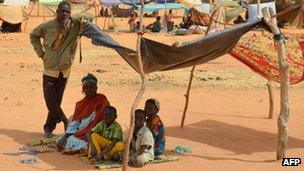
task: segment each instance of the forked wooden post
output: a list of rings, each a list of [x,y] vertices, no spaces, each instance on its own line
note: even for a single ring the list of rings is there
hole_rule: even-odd
[[[260,0],[257,0],[257,20],[260,16],[260,10],[261,12],[260,5]]]
[[[273,81],[269,80],[268,79],[267,84],[269,96],[269,110],[268,119],[272,119],[273,117],[274,104],[273,97],[273,87],[272,82]]]
[[[43,22],[47,21],[46,20],[46,16],[45,11],[46,10],[44,5],[42,3],[43,16]]]
[[[141,4],[140,21],[140,26],[137,38],[137,52],[138,62],[140,67],[140,71],[139,72],[141,76],[142,82],[141,87],[132,106],[131,110],[130,119],[130,125],[127,142],[126,142],[124,150],[123,165],[122,171],[127,171],[128,167],[129,155],[129,149],[133,135],[135,120],[135,110],[146,88],[146,76],[143,69],[143,65],[142,63],[140,47],[142,35],[143,33],[143,14],[144,4],[144,0],[141,0]]]
[[[278,27],[277,28],[277,23],[276,18],[272,18],[270,17],[275,15],[273,11],[270,7],[267,11],[267,8],[263,8],[262,11],[264,18],[266,22],[270,27],[274,35],[274,38],[278,47],[278,55],[280,71],[281,79],[280,105],[280,112],[277,123],[278,123],[278,140],[276,158],[277,160],[281,159],[285,157],[286,147],[287,149],[288,135],[287,124],[290,112],[289,105],[290,107],[290,96],[289,92],[290,88],[290,82],[289,67],[287,62],[286,61],[285,52],[285,48],[283,40],[283,37]]]
[[[115,33],[119,32],[118,31],[115,21],[113,10],[113,7],[110,8],[110,14],[112,15],[110,15],[113,27]]]
[[[189,102],[190,92],[192,84],[193,77],[195,68],[196,66],[194,65],[191,70],[190,75],[190,77],[188,85],[186,94],[184,95],[186,99],[185,100],[185,104],[183,113],[182,118],[182,119],[181,123],[180,128],[183,128],[185,120],[188,107]]]
[[[27,25],[29,18],[30,20],[31,14],[36,4],[38,4],[38,8],[39,7],[39,3],[36,1],[35,0],[32,4],[32,6],[29,12],[28,17],[25,22],[24,28],[23,31],[24,34],[27,26]]]
[[[95,17],[94,15],[95,21],[95,25],[99,26],[98,25],[98,17],[97,19],[98,15],[98,4],[97,6],[96,2],[95,0],[93,6],[94,4],[95,13]]]
[[[103,29],[101,30],[105,31],[106,26],[106,22],[108,18],[107,16],[104,16],[104,20]]]
[[[188,85],[186,94],[184,95],[186,99],[185,100],[185,104],[182,117],[180,128],[183,128],[185,120],[188,107],[189,102],[190,92],[192,84],[193,77],[195,68],[196,67],[195,64],[192,68],[190,73],[190,77]],[[216,12],[216,10],[214,10],[211,15],[210,19],[210,23],[209,24],[205,35],[207,35],[209,32],[210,31],[213,19],[214,16]]]

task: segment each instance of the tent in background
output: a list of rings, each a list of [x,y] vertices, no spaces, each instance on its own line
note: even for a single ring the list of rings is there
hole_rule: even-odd
[[[242,0],[242,6],[246,8],[248,11],[248,19],[246,20],[251,21],[253,21],[257,19],[258,18],[262,18],[262,12],[261,12],[263,8],[267,7],[272,8],[275,13],[276,11],[276,7],[275,2],[270,2],[260,3],[260,7],[259,11],[260,9],[259,13],[257,7],[258,5],[255,3],[249,4],[245,4]]]
[[[27,7],[29,3],[30,0],[4,0],[3,5],[14,6],[23,6]]]
[[[94,6],[95,2],[96,1],[86,0],[69,0],[70,3],[72,8],[72,13],[81,13],[86,11],[90,9],[93,4]],[[63,1],[61,0],[39,0],[39,3],[41,3],[47,11],[48,15],[53,16],[55,15],[55,12],[59,3]]]
[[[279,21],[280,21],[284,23],[289,23],[291,27],[303,28],[304,20],[304,2],[298,1],[298,2],[292,5],[290,4],[286,6],[285,5],[285,10],[283,7],[280,8],[284,9],[284,10],[277,15],[278,22]]]
[[[198,6],[202,4],[202,1],[200,0],[179,0],[179,2],[185,5],[190,8],[191,7]]]
[[[29,0],[4,0],[3,4],[0,5],[0,20],[2,20],[1,32],[20,32],[21,30],[21,23],[28,18],[29,15],[28,14],[26,8],[28,6]]]
[[[144,11],[147,12],[151,12],[160,10],[165,9],[170,9],[174,10],[181,9],[185,10],[185,11],[189,9],[184,5],[179,3],[168,3],[166,4],[148,4],[144,6]],[[141,8],[141,6],[140,5],[136,5],[137,10],[140,10]]]

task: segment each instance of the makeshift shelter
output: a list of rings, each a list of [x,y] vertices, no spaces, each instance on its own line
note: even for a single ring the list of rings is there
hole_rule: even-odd
[[[286,6],[284,10],[280,12],[277,16],[278,21],[285,22],[283,23],[288,23],[293,27],[303,28],[304,22],[304,1],[299,1],[294,4],[295,5],[290,5]]]
[[[6,0],[2,3],[4,4],[0,4],[0,20],[2,20],[3,21],[1,29],[2,32],[17,32],[21,31],[21,23],[26,20],[27,20],[29,16],[27,12],[27,8],[29,1],[30,0]]]
[[[72,13],[81,13],[87,11],[94,5],[95,5],[95,0],[94,1],[90,0],[68,0],[68,2],[70,2],[72,9]],[[43,5],[46,9],[48,14],[52,16],[53,15],[54,15],[58,5],[62,0],[39,0],[39,3],[43,4]]]
[[[273,67],[262,67],[266,65],[277,65],[265,60],[259,60],[255,57],[259,55],[259,59],[266,59],[264,57],[251,51],[249,47],[237,43],[242,36],[249,31],[256,25],[260,23],[256,21],[237,25],[237,26],[216,32],[217,33],[211,33],[206,36],[194,41],[184,43],[177,47],[164,44],[144,38],[142,39],[141,46],[141,52],[144,71],[146,74],[157,71],[163,71],[177,69],[205,63],[230,52],[237,59],[251,68],[253,66],[264,69],[259,70],[253,69],[257,73],[266,78],[278,82],[280,81],[278,77],[279,74],[277,66],[274,73]],[[136,51],[126,47],[124,47],[93,25],[89,24],[86,30],[83,34],[83,36],[90,38],[93,44],[99,46],[104,46],[115,49],[135,71],[139,71],[139,67],[136,60]],[[295,62],[290,55],[290,64],[295,66],[294,67],[297,71],[297,75],[295,75],[294,80],[292,76],[291,78],[292,85],[302,81],[303,81],[304,62],[302,60]],[[299,44],[299,50],[304,50],[304,38],[303,36]],[[223,41],[228,40],[230,41]]]
[[[208,14],[199,12],[199,11],[192,7],[191,9],[190,7],[189,14],[190,15],[188,15],[191,21],[196,24],[198,25],[207,26],[210,24],[211,20],[210,16]]]
[[[143,82],[145,79],[145,74],[157,71],[163,71],[187,67],[201,64],[221,56],[231,51],[235,44],[237,43],[241,36],[247,32],[256,25],[259,21],[251,22],[238,25],[235,27],[220,31],[206,36],[196,41],[185,43],[180,46],[171,46],[143,38],[140,40],[139,63],[137,60],[137,55],[136,51],[120,45],[111,38],[96,27],[89,23],[87,23],[85,31],[83,35],[92,39],[92,43],[95,45],[99,45],[109,47],[115,49],[127,62],[132,68],[141,74]],[[283,122],[283,125],[279,124],[279,142],[279,146],[283,146],[282,148],[278,148],[278,150],[285,150],[286,136],[286,129],[281,129],[286,122],[282,119],[288,118],[288,100],[283,108],[278,122]],[[131,114],[134,115],[134,109],[140,98],[146,85],[143,83],[141,90],[138,95],[132,108]],[[289,83],[288,68],[286,73],[285,71],[283,78],[288,78],[286,84],[281,83],[286,86],[284,92],[288,92]],[[284,157],[285,152],[278,151],[278,159]],[[134,122],[134,116],[131,119],[131,123]],[[278,41],[282,46],[282,40]],[[274,34],[278,34],[277,30]],[[211,41],[213,45],[209,45]],[[190,48],[192,52],[188,52]],[[223,40],[230,40],[228,42]],[[128,140],[129,143],[130,138]]]
[[[212,5],[205,3],[201,3],[200,5],[196,5],[192,8],[194,8],[198,11],[202,13],[210,14],[212,10]]]
[[[190,8],[196,6],[198,6],[202,4],[202,1],[200,0],[179,0],[179,2],[185,5]]]
[[[133,12],[133,8],[121,8],[118,6],[119,7],[115,6],[114,6],[113,5],[112,10],[114,17],[129,17],[132,13]]]
[[[23,6],[0,6],[0,19],[9,23],[14,24],[19,23],[27,19],[28,17],[28,13],[27,15],[26,8]]]
[[[38,14],[39,16],[39,11],[40,3],[43,7],[42,11],[43,19],[44,23],[46,19],[47,14],[49,16],[55,16],[56,11],[59,3],[63,1],[61,0],[40,0],[38,1],[34,1],[30,11],[29,14],[30,16],[34,7],[37,6],[38,8]],[[68,0],[66,1],[70,2],[72,10],[72,14],[82,13],[87,11],[92,7],[96,8],[95,9],[95,21],[97,25],[97,7],[95,3],[95,0]],[[24,30],[26,29],[26,25],[28,21],[28,19],[25,24]]]
[[[274,1],[263,1],[259,4],[259,8],[258,10],[258,5],[256,1],[252,1],[249,3],[244,3],[242,0],[242,6],[246,8],[247,10],[248,19],[246,20],[251,21],[258,19],[256,18],[261,18],[263,17],[262,12],[261,12],[263,8],[268,7],[266,8],[271,8],[275,13],[276,11],[276,6]]]
[[[143,64],[144,71],[146,74],[157,71],[162,71],[182,68],[204,63],[214,59],[223,55],[230,52],[231,50],[241,37],[244,34],[254,27],[259,22],[251,22],[249,23],[241,24],[235,27],[224,30],[214,33],[208,35],[198,40],[191,42],[184,43],[180,46],[176,47],[167,45],[147,39],[143,38],[141,45],[141,52]],[[137,63],[136,57],[136,51],[126,47],[122,46],[102,31],[97,27],[91,24],[88,24],[86,30],[82,35],[91,39],[93,44],[112,48],[116,50],[128,63],[134,70],[139,72],[139,67]],[[231,40],[229,41],[223,41],[225,40]],[[211,45],[210,42],[214,42]]]

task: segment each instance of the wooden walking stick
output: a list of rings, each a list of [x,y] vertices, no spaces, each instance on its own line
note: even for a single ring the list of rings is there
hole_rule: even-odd
[[[186,99],[185,100],[185,104],[182,117],[180,128],[183,128],[185,120],[188,107],[189,102],[190,92],[191,89],[194,72],[196,65],[194,65],[191,70],[190,73],[190,77],[188,85],[186,94],[184,95]],[[205,35],[207,35],[209,32],[210,31],[213,19],[212,19],[216,12],[216,10],[214,10],[211,15],[210,22],[209,24]]]
[[[137,56],[140,69],[139,73],[140,73],[142,81],[141,87],[132,106],[131,110],[130,119],[130,125],[127,142],[126,142],[124,150],[123,165],[122,171],[127,171],[128,167],[129,155],[129,149],[133,135],[135,120],[135,110],[146,88],[146,76],[144,72],[143,67],[141,56],[140,46],[143,32],[143,14],[144,4],[144,0],[141,0],[141,4],[140,21],[140,26],[137,38]]]
[[[277,28],[277,23],[276,18],[271,18],[271,16],[274,16],[274,12],[270,7],[267,11],[267,8],[263,8],[262,11],[264,18],[266,22],[270,27],[274,35],[274,38],[276,43],[278,47],[278,55],[280,71],[281,80],[280,103],[280,114],[277,121],[278,125],[278,141],[276,154],[276,158],[277,160],[281,159],[285,157],[286,147],[287,149],[288,135],[287,124],[290,112],[290,93],[289,95],[290,87],[290,81],[289,66],[286,60],[285,52],[285,48],[283,40],[284,38],[281,33],[278,27]]]

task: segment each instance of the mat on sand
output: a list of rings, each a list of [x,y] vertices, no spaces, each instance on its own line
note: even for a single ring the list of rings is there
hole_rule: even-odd
[[[28,141],[26,145],[32,147],[40,145],[45,145],[49,144],[56,143],[57,139],[63,135],[55,135],[54,137],[50,138],[45,138],[43,137],[39,138],[35,138]]]
[[[94,166],[99,169],[104,169],[117,168],[122,167],[122,164],[118,163],[120,162],[110,161],[102,161],[104,162],[94,164],[96,165]],[[176,156],[160,155],[158,158],[148,162],[147,164],[151,164],[167,162],[177,161],[180,159]],[[90,162],[87,156],[82,156],[79,158],[89,164]]]

